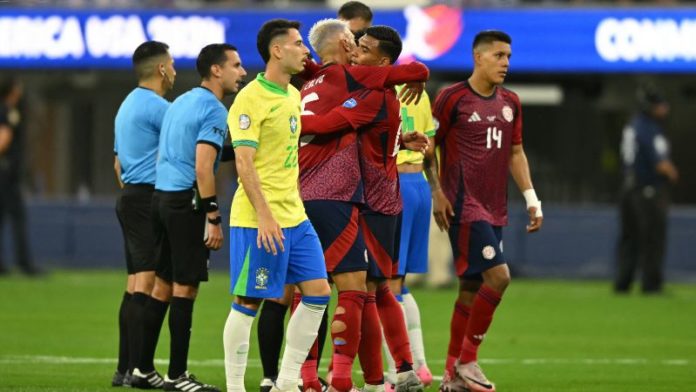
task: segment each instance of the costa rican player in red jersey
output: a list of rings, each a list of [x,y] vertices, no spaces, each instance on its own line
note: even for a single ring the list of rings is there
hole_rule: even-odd
[[[508,169],[526,200],[529,217],[528,233],[539,230],[543,220],[541,206],[533,188],[528,163],[522,144],[522,120],[521,105],[517,95],[501,86],[508,72],[511,54],[511,37],[502,31],[482,31],[474,37],[473,48],[474,69],[470,78],[445,89],[437,96],[433,111],[440,124],[435,142],[440,148],[442,161],[439,180],[437,174],[437,163],[435,159],[428,161],[426,169],[433,197],[433,213],[440,230],[448,230],[460,282],[459,291],[451,323],[451,334],[445,373],[440,390],[446,391],[495,391],[495,387],[484,375],[477,363],[477,351],[491,323],[496,308],[510,281],[510,274],[502,253],[502,226],[507,224],[507,191]]]
[[[352,388],[351,371],[354,358],[358,350],[366,295],[365,277],[368,264],[365,244],[358,226],[358,207],[364,200],[358,157],[357,134],[353,128],[331,135],[317,135],[310,139],[304,138],[299,154],[301,194],[309,217],[316,229],[323,247],[328,270],[339,292],[337,306],[331,330],[334,343],[332,388],[339,391],[348,391]],[[383,100],[383,87],[411,81],[423,82],[429,77],[427,68],[419,63],[393,67],[371,67],[347,66],[356,44],[346,22],[328,19],[316,23],[310,31],[310,42],[322,61],[323,67],[314,70],[314,74],[302,89],[303,105],[306,114],[323,114],[338,106],[350,106],[362,99]],[[318,350],[315,345],[302,369],[304,389],[320,390],[317,372]],[[377,114],[378,108],[371,110],[355,110],[353,120],[357,124],[370,122]],[[368,91],[360,97],[351,98],[351,94],[368,88],[377,88],[375,93]],[[310,122],[304,129],[309,131],[313,128]],[[323,127],[319,127],[318,133],[327,132]]]

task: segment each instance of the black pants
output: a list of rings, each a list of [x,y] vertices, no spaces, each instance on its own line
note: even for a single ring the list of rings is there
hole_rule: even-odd
[[[669,200],[667,189],[651,188],[636,188],[624,192],[621,203],[621,233],[618,246],[618,268],[614,287],[616,291],[628,291],[631,286],[636,270],[640,268],[642,273],[642,292],[658,292],[662,290],[663,280],[663,261],[666,241],[667,215]]]
[[[25,208],[21,193],[20,184],[18,176],[0,171],[0,269],[3,269],[5,265],[2,259],[2,234],[6,218],[8,218],[13,234],[14,247],[16,263],[23,271],[29,271],[33,269],[31,262],[27,237],[26,217]]]

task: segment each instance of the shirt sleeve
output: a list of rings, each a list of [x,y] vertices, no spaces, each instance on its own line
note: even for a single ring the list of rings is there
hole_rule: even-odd
[[[332,110],[343,116],[351,125],[355,129],[367,124],[373,122],[380,112],[385,103],[385,94],[384,90],[380,90],[364,89],[353,94],[340,106]]]
[[[227,126],[226,121],[226,116],[227,114],[223,106],[219,105],[214,107],[209,110],[207,115],[203,118],[197,140],[197,143],[203,143],[208,144],[215,147],[218,152],[222,147],[226,133]]]
[[[244,94],[244,89],[242,93],[238,94],[230,110],[227,120],[233,147],[246,146],[258,148],[259,138],[261,128],[261,124],[264,119],[263,111],[259,108],[255,108],[252,101],[248,98],[248,94]]]
[[[522,112],[521,103],[518,97],[513,95],[515,106],[514,121],[513,125],[512,140],[512,145],[517,145],[522,143]]]
[[[452,102],[451,96],[446,89],[438,94],[436,98],[432,113],[434,120],[437,125],[438,131],[435,137],[436,146],[437,145],[441,144],[448,132],[451,125],[451,121],[453,113],[454,105],[450,102]]]

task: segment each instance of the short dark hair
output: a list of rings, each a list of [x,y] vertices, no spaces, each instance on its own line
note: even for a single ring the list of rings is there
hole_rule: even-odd
[[[365,31],[365,34],[379,40],[379,44],[378,47],[381,52],[389,57],[392,65],[396,62],[400,55],[402,50],[402,42],[399,33],[391,27],[382,25],[368,27]]]
[[[210,78],[210,69],[212,65],[223,65],[227,60],[226,51],[237,51],[237,48],[227,43],[220,43],[218,44],[210,44],[201,49],[196,61],[196,68],[200,76],[204,79]]]
[[[647,111],[651,110],[654,106],[666,103],[668,102],[664,95],[662,93],[656,86],[652,84],[647,83],[639,86],[636,92],[636,97],[640,110]]]
[[[373,14],[370,7],[361,2],[357,1],[349,1],[342,5],[339,9],[337,13],[339,18],[347,20],[353,19],[359,17],[369,22],[371,22],[373,18]]]
[[[290,29],[300,29],[300,22],[283,19],[274,19],[268,21],[263,24],[257,35],[257,49],[264,62],[267,63],[270,59],[270,44],[273,39],[278,36],[287,34]]]
[[[512,40],[510,36],[506,33],[502,31],[496,30],[484,30],[477,33],[474,39],[473,43],[472,48],[475,49],[482,44],[488,44],[499,41],[504,43],[511,44]]]
[[[132,56],[132,63],[139,81],[140,80],[151,76],[153,70],[151,67],[151,60],[155,59],[161,56],[168,55],[169,46],[167,44],[157,41],[146,41],[137,47]]]

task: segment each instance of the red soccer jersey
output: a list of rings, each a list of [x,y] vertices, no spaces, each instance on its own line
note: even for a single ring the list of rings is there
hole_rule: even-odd
[[[300,189],[303,200],[332,200],[352,202],[364,202],[363,190],[358,157],[357,134],[353,129],[333,134],[302,137],[299,152],[300,176]],[[325,114],[333,109],[342,105],[357,91],[367,88],[382,88],[391,71],[389,67],[374,67],[339,65],[325,65],[310,81],[306,82],[301,91],[303,108],[303,114]]]
[[[373,121],[358,129],[360,164],[364,185],[365,202],[370,210],[387,215],[396,215],[402,211],[402,202],[400,194],[397,164],[396,164],[399,147],[401,129],[400,112],[400,104],[396,97],[394,88],[384,90],[383,98],[376,103],[376,116]]]
[[[520,100],[515,93],[502,87],[498,87],[491,97],[483,97],[474,92],[467,82],[460,82],[443,90],[437,97],[433,109],[433,114],[440,124],[436,137],[436,144],[440,146],[440,177],[443,190],[453,207],[455,212],[454,223],[465,223],[482,220],[498,226],[507,225],[507,184],[511,146],[522,143],[522,117]]]

